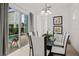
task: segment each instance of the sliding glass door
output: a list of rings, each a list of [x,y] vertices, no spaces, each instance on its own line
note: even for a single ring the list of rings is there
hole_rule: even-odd
[[[8,53],[10,53],[14,51],[19,48],[17,44],[17,43],[19,40],[19,23],[20,17],[20,13],[16,11],[16,10],[9,7],[8,16]]]
[[[0,3],[0,56],[3,55],[7,55],[11,53],[12,53],[18,49],[19,49],[24,46],[28,44],[28,39],[27,35],[28,31],[28,15],[25,14],[14,9],[10,7],[9,8],[7,3]]]
[[[28,39],[27,35],[28,31],[28,16],[22,13],[21,14],[21,20],[20,25],[21,23],[20,30],[21,28],[20,33],[20,42],[21,46],[26,46],[24,45],[28,44]]]
[[[21,12],[17,11],[17,10],[10,7],[9,6],[8,13],[8,54],[9,54],[24,46],[28,44],[28,39],[27,35],[28,31],[28,15],[25,14]]]

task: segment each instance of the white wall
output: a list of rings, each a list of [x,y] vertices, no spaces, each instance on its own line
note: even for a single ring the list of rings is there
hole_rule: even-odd
[[[36,15],[38,16],[35,15],[36,19],[35,17],[35,23],[34,27],[38,27],[34,29],[36,30],[34,31],[38,31],[39,32],[39,36],[40,36],[48,30],[52,33],[53,33],[53,17],[56,16],[62,16],[63,17],[62,21],[63,19],[63,32],[69,32],[69,19],[70,21],[69,16],[70,15],[69,12],[70,12],[68,7],[64,7],[60,8],[56,7],[53,7],[52,11],[53,9],[52,14],[52,15],[45,16],[40,14]]]
[[[71,32],[70,36],[71,34],[70,39],[71,43],[74,48],[79,52],[79,6],[78,8],[79,4],[72,4],[71,11],[71,20],[70,24],[72,24],[72,28],[70,25],[70,34]]]

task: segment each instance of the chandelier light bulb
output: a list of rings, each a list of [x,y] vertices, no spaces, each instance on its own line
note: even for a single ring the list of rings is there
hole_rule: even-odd
[[[49,10],[47,10],[47,13],[51,14],[53,13]]]
[[[42,16],[45,12],[43,9],[41,12]]]
[[[47,12],[44,13],[47,17],[48,13]]]

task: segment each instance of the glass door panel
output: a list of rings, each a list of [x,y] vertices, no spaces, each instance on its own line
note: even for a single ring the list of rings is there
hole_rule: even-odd
[[[20,13],[15,10],[16,9],[9,8],[8,15],[8,53],[10,53],[18,49],[19,48],[18,44],[19,38],[19,30],[18,32],[19,27],[19,23],[20,15],[19,17]]]
[[[22,13],[21,16],[21,32],[20,30],[21,34],[20,38],[21,36],[21,40],[20,43],[21,41],[21,46],[24,46],[28,44],[28,39],[27,35],[28,31],[28,16]]]
[[[28,39],[27,35],[28,31],[28,15],[22,14],[24,13],[19,12],[14,9],[9,7],[8,14],[8,54],[9,54],[24,46],[28,44]]]

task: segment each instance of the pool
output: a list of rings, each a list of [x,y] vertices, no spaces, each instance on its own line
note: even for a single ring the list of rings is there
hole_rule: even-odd
[[[13,34],[15,35],[9,35],[8,38],[9,43],[10,42],[14,39],[17,39],[18,38],[18,34]]]

